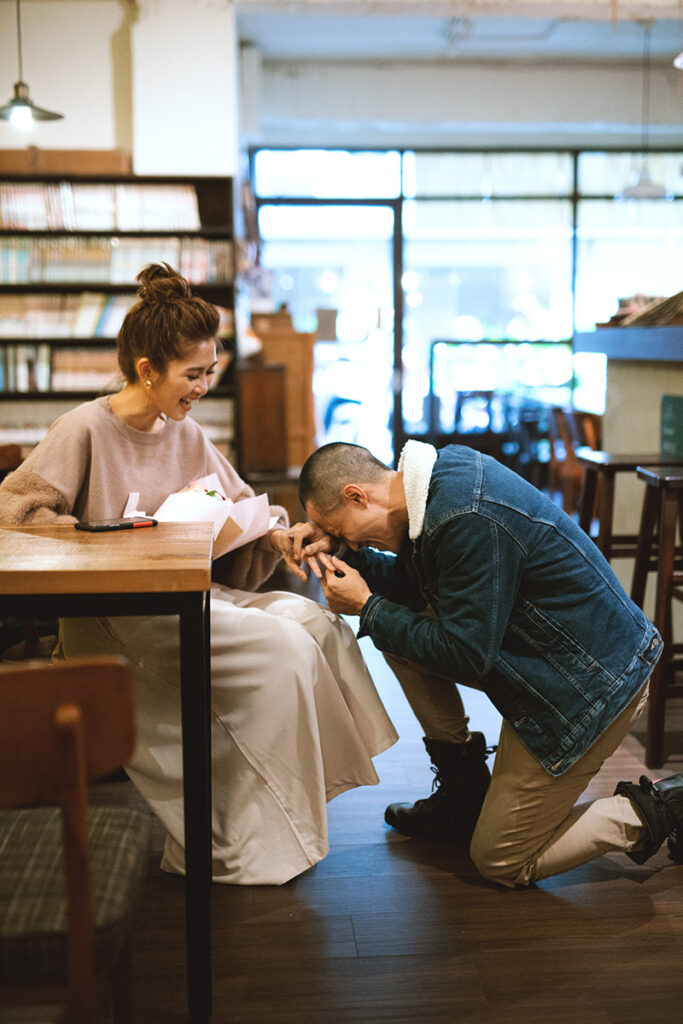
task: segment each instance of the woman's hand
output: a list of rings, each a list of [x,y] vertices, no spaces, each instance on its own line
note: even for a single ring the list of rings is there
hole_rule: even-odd
[[[316,557],[320,552],[332,552],[338,545],[338,540],[327,535],[321,528],[310,522],[304,522],[285,529],[274,529],[270,535],[271,546],[281,554],[290,570],[297,576],[303,580],[307,579],[307,574],[301,566],[304,561],[319,579],[323,576]]]
[[[324,576],[320,576],[322,590],[330,610],[338,614],[360,615],[362,609],[372,592],[359,572],[337,557],[321,553],[319,559],[325,570]]]

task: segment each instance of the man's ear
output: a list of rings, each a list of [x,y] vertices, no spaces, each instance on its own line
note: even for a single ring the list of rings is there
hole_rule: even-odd
[[[342,494],[345,500],[362,508],[367,507],[368,501],[368,497],[365,491],[358,484],[346,484],[343,489]]]

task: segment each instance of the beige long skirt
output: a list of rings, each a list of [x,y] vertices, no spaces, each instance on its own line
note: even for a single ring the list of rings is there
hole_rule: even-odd
[[[371,758],[393,744],[398,737],[373,684],[351,629],[343,620],[307,598],[283,592],[255,594],[214,586],[211,593],[213,881],[237,884],[282,884],[318,862],[329,852],[326,802],[349,788],[379,782]],[[172,616],[63,620],[60,645],[64,656],[104,652],[124,654],[132,665],[136,689],[137,745],[127,773],[168,830],[161,867],[171,872],[184,873],[182,771],[178,619]]]

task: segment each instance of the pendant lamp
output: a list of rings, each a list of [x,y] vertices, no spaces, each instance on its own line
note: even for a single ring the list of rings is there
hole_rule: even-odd
[[[23,69],[20,6],[20,0],[16,0],[17,37],[19,80],[14,85],[14,95],[7,105],[0,107],[0,119],[7,120],[16,128],[21,131],[30,131],[35,121],[48,121],[62,119],[63,115],[37,106],[31,101],[27,84],[23,79]]]
[[[667,199],[671,197],[665,188],[654,182],[650,176],[647,157],[649,149],[650,86],[650,39],[653,21],[642,22],[644,31],[643,52],[643,88],[642,111],[642,164],[636,182],[622,190],[614,197],[618,199]]]

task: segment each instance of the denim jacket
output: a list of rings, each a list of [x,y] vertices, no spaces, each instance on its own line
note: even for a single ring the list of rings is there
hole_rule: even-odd
[[[398,556],[366,549],[343,556],[361,572],[373,593],[362,609],[359,636],[369,634],[378,649],[408,658],[463,683],[477,683],[550,775],[560,775],[576,762],[624,709],[649,678],[663,648],[657,630],[624,591],[607,561],[577,524],[539,490],[491,458],[460,445],[438,450],[411,440],[403,453],[414,461],[429,453],[423,498],[407,495],[411,530]]]

